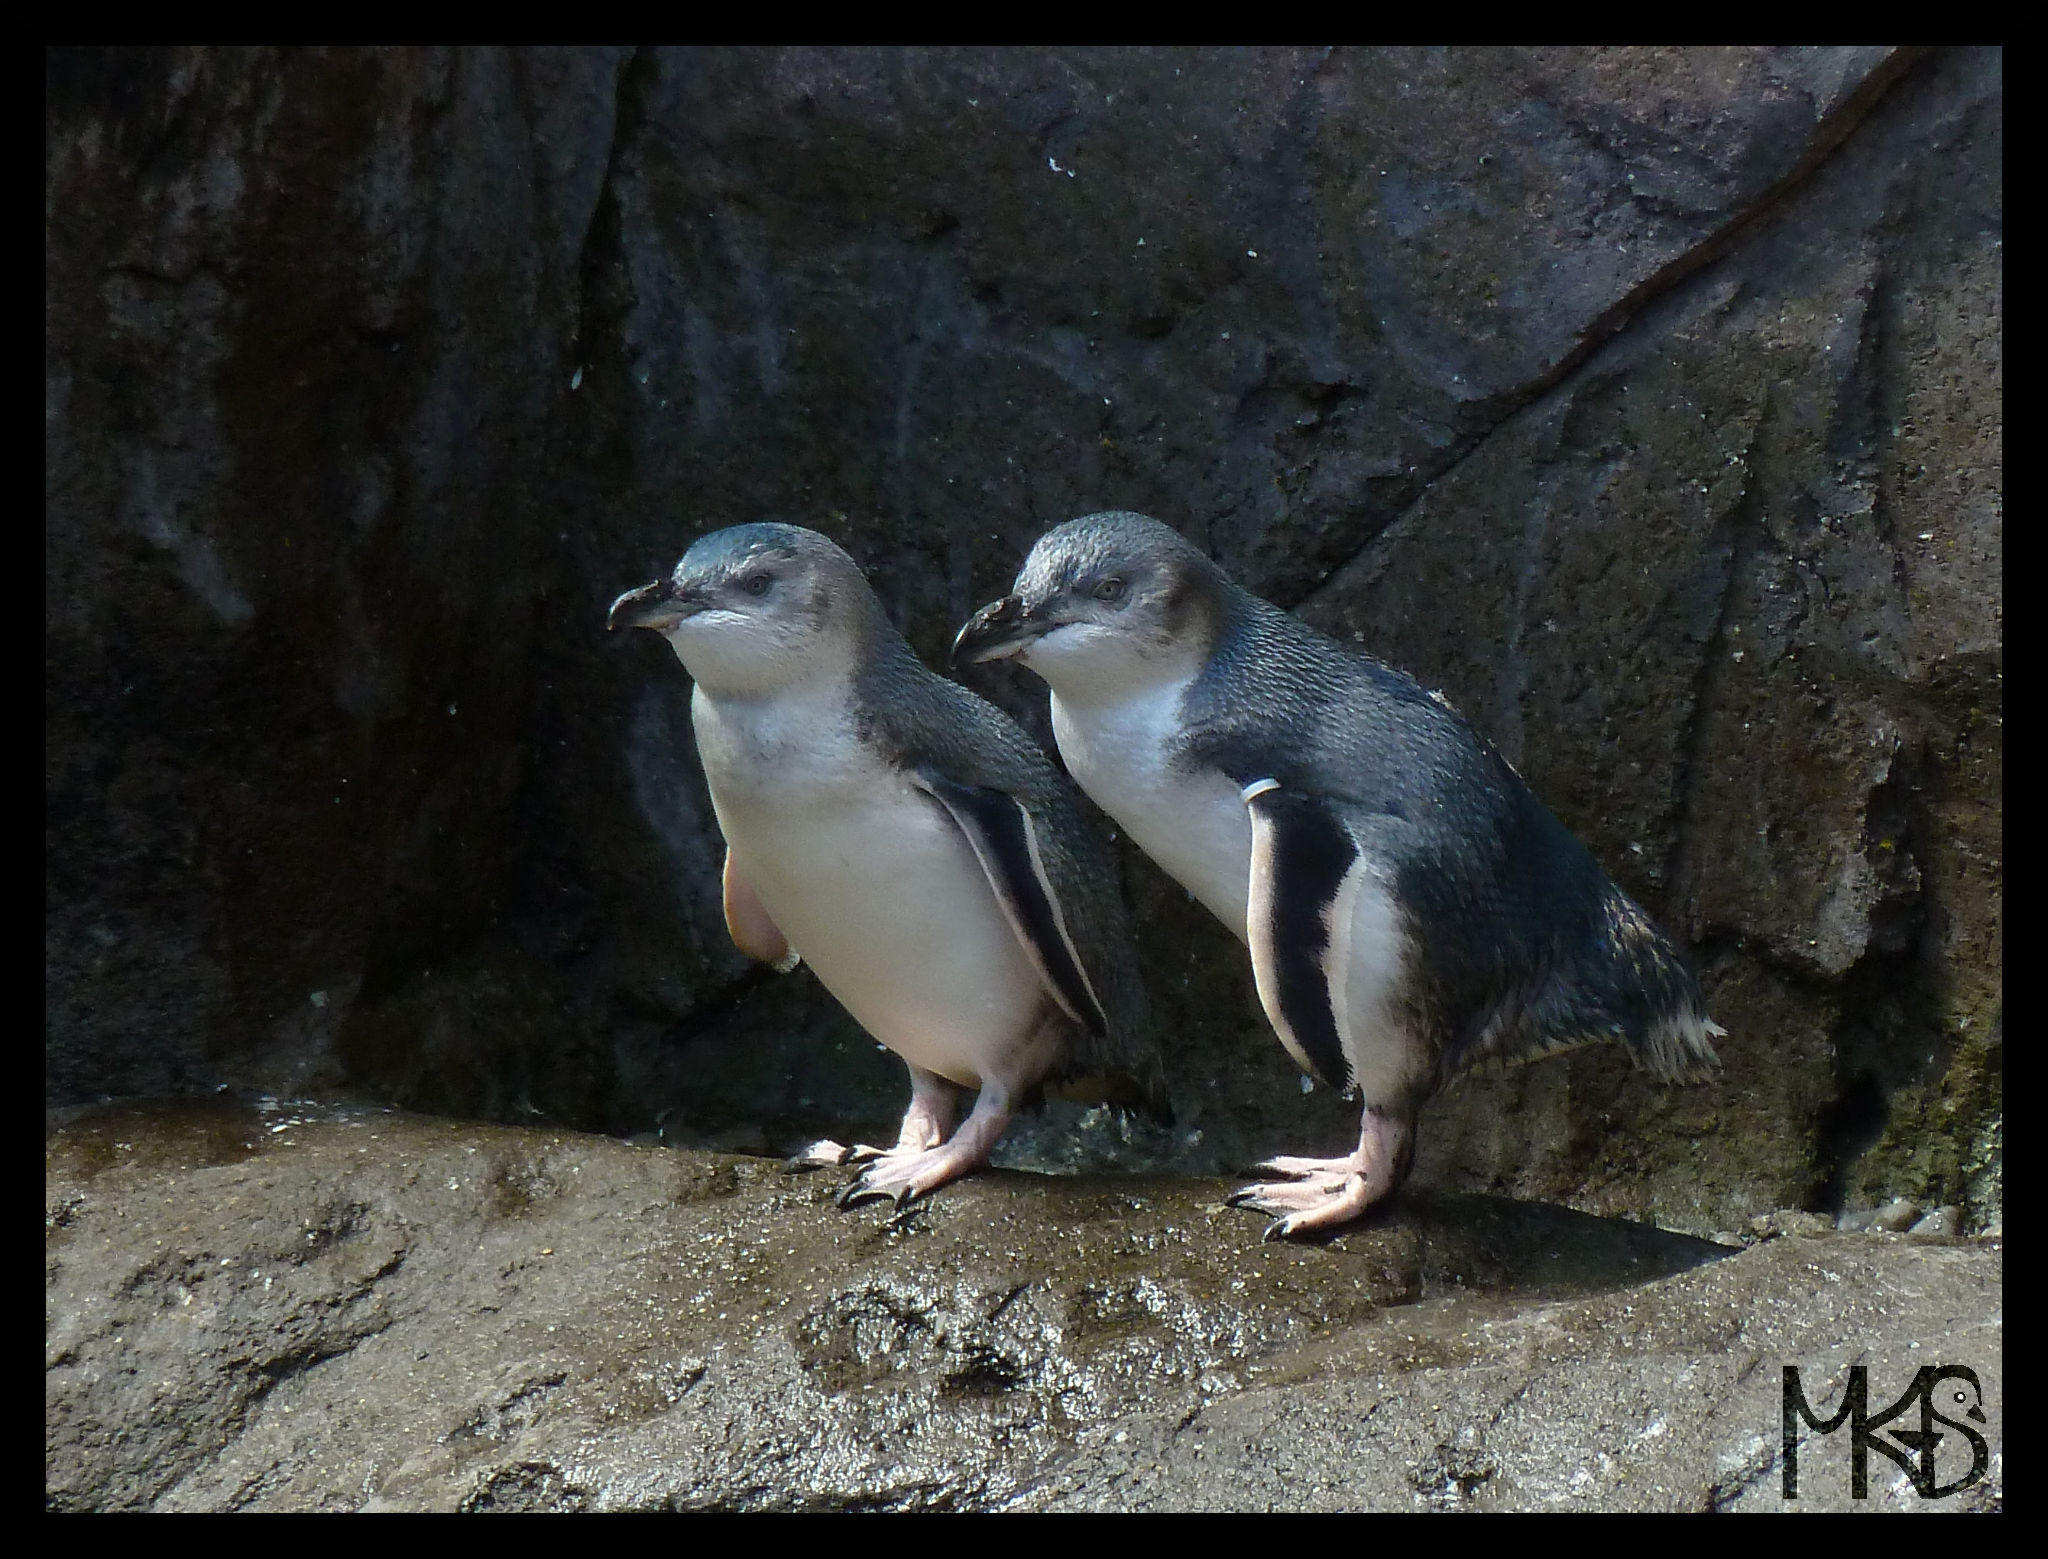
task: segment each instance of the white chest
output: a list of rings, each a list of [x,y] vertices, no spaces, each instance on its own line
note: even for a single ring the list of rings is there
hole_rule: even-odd
[[[700,754],[720,827],[766,910],[823,983],[873,1035],[908,1060],[973,1087],[1038,1021],[1046,999],[1038,977],[1003,914],[970,845],[944,810],[856,739],[843,699],[713,700],[699,689],[692,701]]]
[[[1242,940],[1246,939],[1251,847],[1251,826],[1236,783],[1216,771],[1190,772],[1169,763],[1170,744],[1180,730],[1180,706],[1189,682],[1172,680],[1120,699],[1070,703],[1055,692],[1050,703],[1053,725],[1061,755],[1078,785],[1158,864],[1186,888]]]

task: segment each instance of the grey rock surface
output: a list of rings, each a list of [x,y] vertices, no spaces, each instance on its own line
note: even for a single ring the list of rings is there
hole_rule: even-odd
[[[1800,1365],[1812,1403],[1830,1408],[1855,1362],[1885,1401],[1928,1359],[1975,1367],[1988,1405],[1986,1475],[1963,1493],[1924,1503],[1883,1463],[1866,1501],[1849,1496],[1843,1435],[1810,1438],[1799,1465],[1802,1507],[1989,1508],[2002,1499],[1999,1249],[1994,1243],[1875,1235],[1776,1238],[1741,1253],[1652,1227],[1493,1197],[1409,1193],[1382,1219],[1323,1245],[1262,1244],[1259,1220],[1219,1206],[1224,1184],[1165,1177],[985,1174],[900,1217],[834,1208],[835,1177],[791,1175],[777,1162],[556,1132],[443,1122],[383,1110],[221,1102],[73,1111],[47,1135],[46,1488],[52,1508],[153,1510],[1778,1508],[1781,1367]]]
[[[421,1110],[761,1152],[892,1128],[904,1080],[810,979],[748,970],[718,923],[717,840],[688,733],[687,681],[658,644],[603,636],[603,606],[715,525],[789,518],[843,541],[928,658],[1053,522],[1110,505],[1152,512],[1191,533],[1257,590],[1446,690],[1625,885],[1694,950],[1727,1039],[1722,1082],[1665,1092],[1599,1050],[1459,1085],[1422,1123],[1421,1188],[1549,1201],[1711,1235],[1769,1208],[1852,1214],[1905,1197],[1978,1230],[2002,1220],[2002,54],[1994,49],[1441,50],[53,50],[46,59],[46,1089],[50,1104],[159,1092],[359,1093]],[[1327,1091],[1308,1095],[1257,1011],[1242,950],[1140,858],[1126,872],[1175,1055],[1176,1136],[1138,1141],[1070,1112],[1017,1137],[1013,1161],[1220,1174],[1273,1151],[1338,1151],[1356,1124]],[[974,684],[1043,730],[1043,690],[999,670]]]

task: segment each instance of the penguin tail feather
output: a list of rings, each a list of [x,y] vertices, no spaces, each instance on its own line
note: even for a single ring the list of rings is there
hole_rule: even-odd
[[[1654,1021],[1642,1041],[1629,1047],[1635,1059],[1660,1078],[1674,1082],[1703,1081],[1720,1069],[1720,1061],[1711,1040],[1725,1036],[1727,1030],[1691,1005]]]
[[[1475,1063],[1485,1069],[1512,1067],[1594,1043],[1620,1041],[1635,1063],[1665,1081],[1688,1082],[1708,1077],[1720,1067],[1712,1041],[1726,1032],[1706,1014],[1700,984],[1675,946],[1618,887],[1610,886],[1594,930],[1537,983],[1500,1002],[1474,1034],[1445,1057],[1446,1073]]]
[[[1633,1060],[1663,1080],[1678,1082],[1702,1079],[1720,1067],[1711,1039],[1726,1034],[1704,1011],[1704,999],[1698,980],[1675,945],[1618,886],[1608,884],[1597,941],[1599,950],[1587,960],[1594,973],[1592,978]]]

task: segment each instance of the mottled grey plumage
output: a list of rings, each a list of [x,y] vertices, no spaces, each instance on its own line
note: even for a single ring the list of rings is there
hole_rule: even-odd
[[[1677,950],[1458,713],[1407,675],[1323,635],[1245,591],[1177,533],[1143,516],[1113,511],[1058,527],[1033,548],[1010,596],[985,608],[961,631],[956,659],[1017,654],[1052,686],[1054,729],[1073,777],[1134,838],[1249,943],[1263,1004],[1296,1059],[1336,1086],[1362,1088],[1366,1107],[1359,1152],[1342,1161],[1274,1160],[1298,1184],[1244,1188],[1238,1201],[1284,1215],[1271,1233],[1328,1227],[1387,1195],[1407,1172],[1419,1106],[1459,1070],[1614,1037],[1661,1077],[1684,1077],[1715,1064],[1700,989]]]
[[[919,1196],[983,1163],[1014,1107],[1033,1104],[1047,1085],[1100,1088],[1114,1104],[1165,1112],[1162,1074],[1111,859],[1058,768],[998,709],[923,666],[885,615],[854,561],[825,537],[797,527],[756,523],[716,532],[695,542],[670,578],[622,595],[610,622],[661,631],[696,681],[692,713],[709,788],[727,843],[727,917],[736,941],[750,954],[789,968],[800,954],[863,1024],[910,1065],[914,1097],[896,1148],[854,1150],[870,1164],[847,1198]],[[956,1134],[950,1130],[959,1089],[978,1089],[976,1108]],[[820,1143],[812,1159],[840,1161],[847,1150]]]

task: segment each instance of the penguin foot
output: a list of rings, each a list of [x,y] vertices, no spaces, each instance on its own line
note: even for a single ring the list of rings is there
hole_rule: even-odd
[[[1227,1205],[1250,1208],[1255,1211],[1280,1214],[1309,1213],[1321,1208],[1330,1198],[1347,1194],[1353,1181],[1363,1182],[1364,1178],[1347,1159],[1320,1164],[1316,1173],[1305,1172],[1291,1181],[1257,1183],[1240,1187],[1226,1199]],[[1272,1165],[1260,1165],[1259,1170],[1271,1169]]]
[[[985,1085],[970,1115],[948,1142],[924,1145],[912,1140],[912,1123],[919,1113],[915,1104],[905,1123],[905,1142],[868,1160],[859,1178],[838,1199],[844,1209],[869,1201],[890,1199],[900,1208],[961,1177],[987,1165],[990,1153],[1009,1123],[1008,1090],[992,1082]]]
[[[1334,1175],[1341,1178],[1351,1163],[1350,1157],[1333,1160],[1323,1160],[1292,1156],[1275,1156],[1253,1166],[1250,1172],[1261,1175],[1272,1175],[1291,1180],[1320,1176],[1327,1178]]]
[[[869,1201],[890,1200],[899,1208],[987,1164],[986,1151],[977,1153],[956,1140],[943,1146],[927,1149],[866,1150],[872,1154],[858,1179],[839,1196],[839,1206],[848,1209]]]
[[[1255,1167],[1253,1173],[1279,1175],[1285,1179],[1242,1186],[1227,1198],[1227,1204],[1277,1216],[1263,1236],[1269,1240],[1323,1232],[1357,1219],[1392,1193],[1406,1175],[1413,1129],[1407,1122],[1368,1108],[1362,1122],[1359,1149],[1336,1160],[1278,1156]]]
[[[828,1141],[814,1146],[837,1149],[842,1157],[831,1163],[873,1166],[886,1158],[907,1159],[938,1149],[952,1124],[951,1098],[935,1100],[919,1092],[904,1119],[898,1141],[892,1149],[860,1143],[846,1149]],[[854,1205],[842,1197],[841,1206]]]
[[[1292,1182],[1255,1184],[1240,1188],[1227,1199],[1228,1205],[1279,1215],[1263,1234],[1266,1240],[1278,1240],[1297,1235],[1319,1233],[1361,1217],[1392,1190],[1391,1184],[1375,1185],[1369,1175],[1349,1168],[1345,1173],[1330,1172],[1314,1174]],[[1348,1161],[1334,1161],[1348,1166]]]

